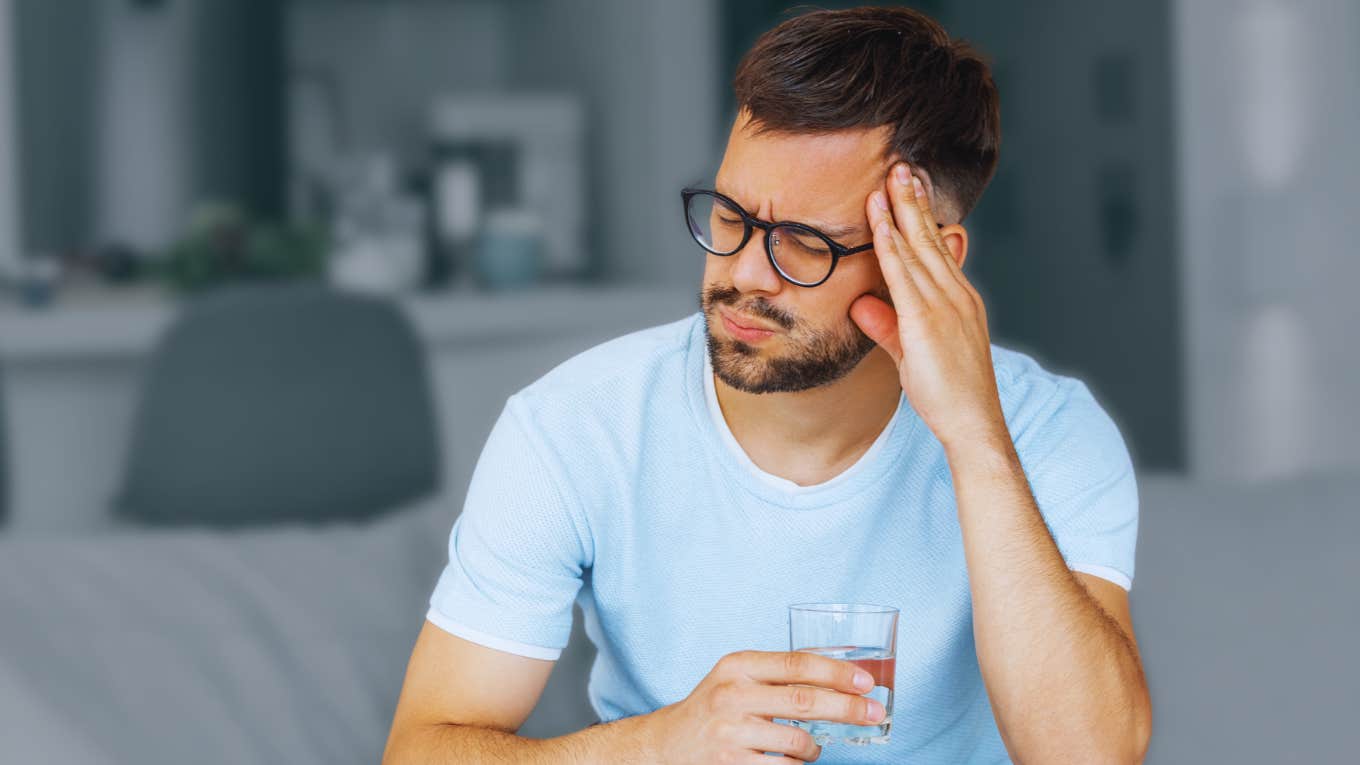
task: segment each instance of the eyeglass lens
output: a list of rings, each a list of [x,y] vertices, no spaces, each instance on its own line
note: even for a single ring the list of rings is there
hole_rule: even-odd
[[[792,226],[777,226],[768,232],[768,245],[780,270],[789,278],[795,281],[809,284],[818,282],[825,278],[832,268],[834,261],[832,250],[821,237],[807,230]],[[740,211],[715,196],[700,193],[691,196],[687,208],[688,225],[694,237],[705,249],[720,255],[734,254],[742,244],[745,227]]]

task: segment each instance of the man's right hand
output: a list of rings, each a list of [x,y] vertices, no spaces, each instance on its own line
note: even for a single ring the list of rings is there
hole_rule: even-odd
[[[794,726],[773,722],[772,718],[837,721],[857,725],[871,725],[883,720],[883,706],[864,695],[874,686],[872,678],[853,663],[805,652],[740,651],[723,656],[709,673],[684,700],[657,710],[649,716],[649,737],[664,765],[711,765],[715,763],[747,763],[761,765],[770,761],[764,752],[778,752],[798,763],[815,761],[822,751],[808,732]],[[856,683],[857,674],[863,674],[861,685]]]

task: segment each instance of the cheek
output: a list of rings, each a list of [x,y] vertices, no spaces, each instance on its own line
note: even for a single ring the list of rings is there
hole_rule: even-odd
[[[837,284],[834,296],[827,295],[833,299],[839,313],[847,316],[851,305],[861,296],[867,294],[881,296],[887,295],[887,287],[875,262],[866,267],[862,265],[852,271],[848,269],[844,275],[838,271],[832,276],[832,281],[841,276],[847,277]]]
[[[870,250],[852,255],[851,259],[866,256],[864,260],[847,269],[847,295],[846,310],[859,295],[869,294],[878,297],[891,305],[890,291],[878,264],[876,254]],[[838,267],[837,272],[833,278],[841,275]]]
[[[730,258],[725,258],[705,252],[705,256],[702,280],[705,285],[720,284],[730,284],[730,279],[728,275]]]
[[[847,290],[828,290],[823,294],[814,295],[809,294],[799,303],[790,309],[794,311],[803,330],[825,335],[840,336],[846,333],[848,324],[853,322],[849,315],[849,308],[854,299],[863,292],[852,293]],[[810,290],[814,293],[822,292],[827,285]]]
[[[851,257],[865,256],[864,260],[857,264],[857,277],[865,285],[864,292],[872,292],[878,290],[886,291],[887,286],[886,281],[877,259],[877,254],[872,251],[866,251]]]

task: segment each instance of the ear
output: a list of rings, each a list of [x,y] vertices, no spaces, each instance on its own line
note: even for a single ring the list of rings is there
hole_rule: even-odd
[[[961,270],[968,254],[968,237],[966,229],[960,224],[947,224],[938,232]]]

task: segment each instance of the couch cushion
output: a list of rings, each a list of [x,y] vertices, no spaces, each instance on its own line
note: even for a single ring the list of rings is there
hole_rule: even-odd
[[[101,537],[0,540],[0,712],[23,707],[30,723],[10,728],[8,717],[0,741],[0,762],[62,762],[213,763],[372,763],[380,760],[410,651],[423,622],[429,591],[445,560],[445,539],[454,515],[445,501],[433,499],[372,521],[288,526],[238,532],[198,530],[125,531]]]
[[[1153,741],[1147,762],[1259,763],[1352,761],[1360,749],[1360,728],[1354,720],[1360,671],[1354,648],[1360,624],[1356,585],[1360,580],[1360,478],[1336,475],[1259,484],[1230,486],[1200,484],[1159,476],[1143,480],[1136,582],[1130,598],[1154,707]]]

